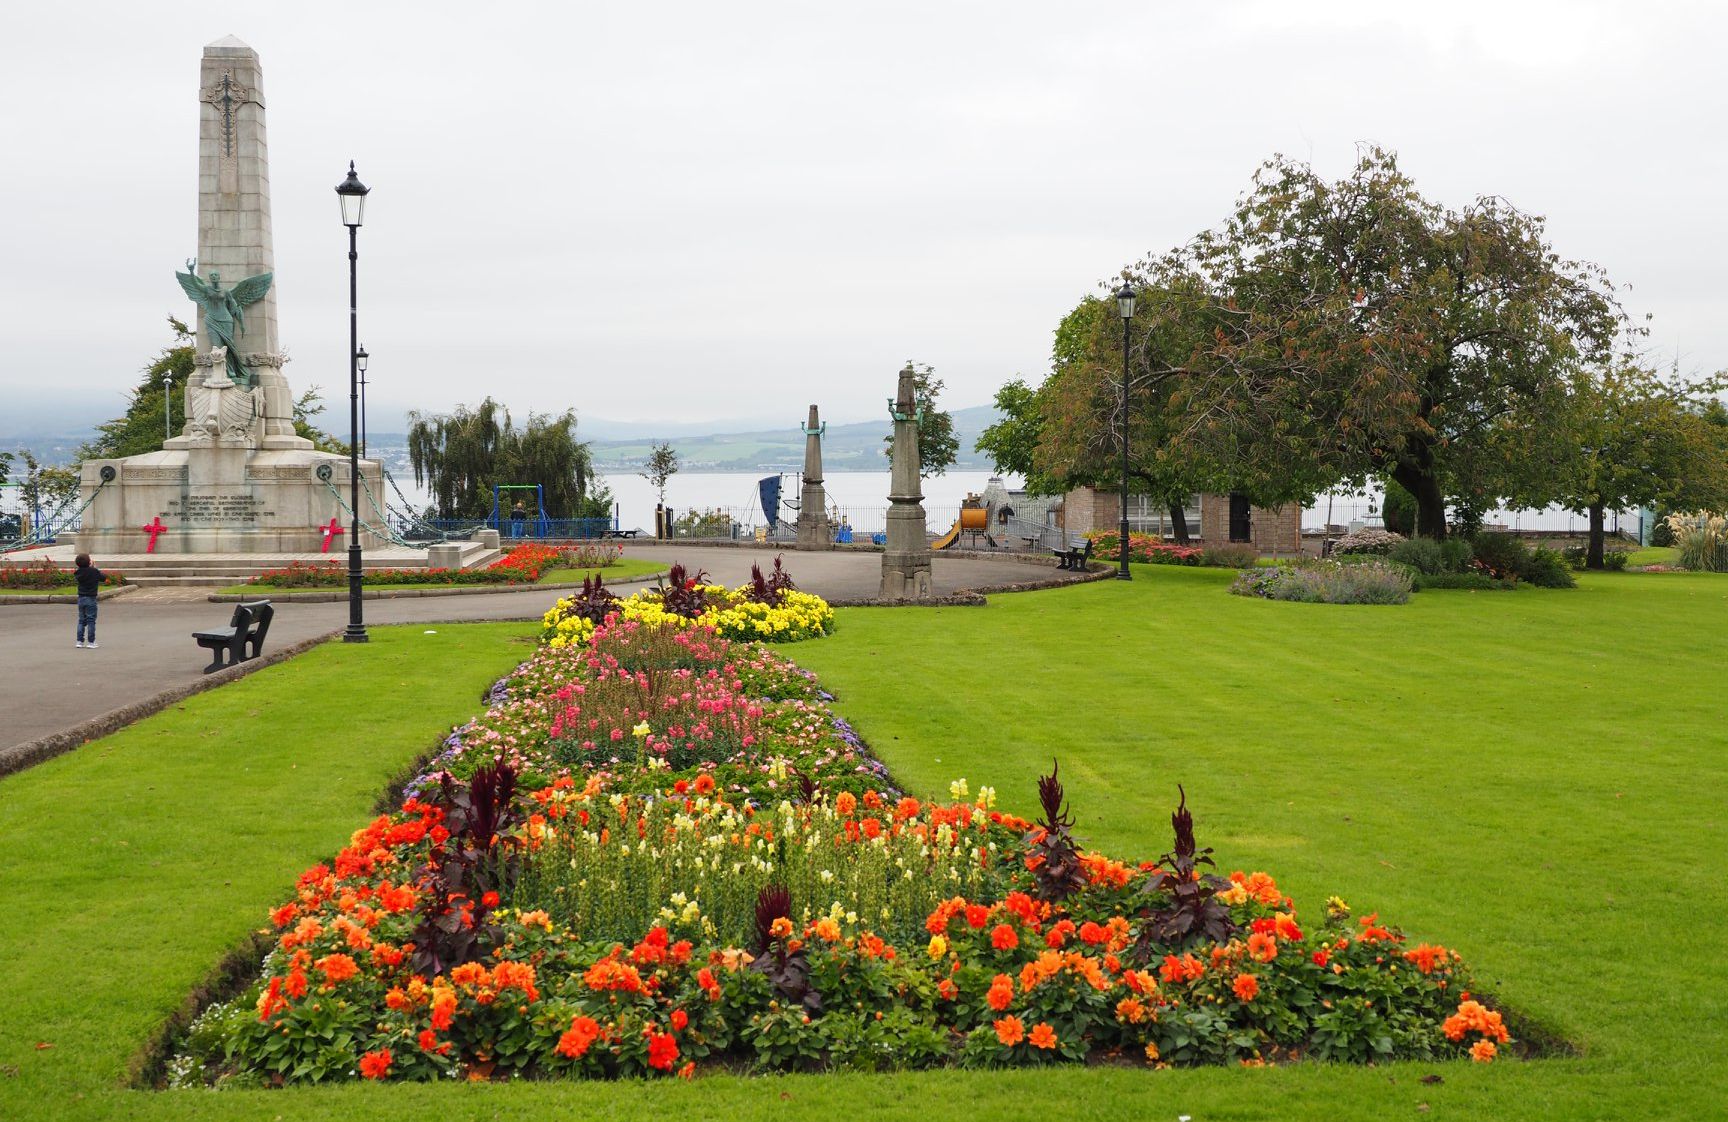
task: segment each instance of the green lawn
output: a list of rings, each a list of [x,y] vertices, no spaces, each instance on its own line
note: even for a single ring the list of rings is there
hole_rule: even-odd
[[[586,576],[598,576],[608,583],[621,583],[661,574],[667,571],[667,563],[626,557],[609,566],[599,569],[577,569],[567,568],[550,570],[543,574],[540,583],[580,583]]]
[[[1581,1053],[1533,1062],[1152,1072],[1126,1069],[753,1079],[720,1076],[686,1084],[349,1087],[286,1092],[130,1092],[118,1086],[140,1041],[289,888],[297,871],[344,842],[388,776],[476,705],[481,687],[522,653],[531,624],[379,628],[366,648],[331,645],[188,701],[123,733],[1,782],[0,961],[0,1118],[292,1119],[507,1118],[809,1118],[823,1115],[1156,1118],[1711,1118],[1728,1087],[1728,938],[1721,923],[1728,896],[1720,869],[1728,772],[1719,685],[1728,645],[1728,578],[1586,574],[1575,592],[1423,592],[1402,608],[1282,604],[1225,595],[1229,571],[1136,566],[1135,580],[995,598],[984,609],[844,609],[837,636],[787,649],[839,694],[838,706],[914,791],[942,790],[956,776],[996,786],[1010,809],[1031,810],[1034,776],[1059,756],[1081,836],[1118,855],[1155,856],[1165,849],[1176,782],[1186,783],[1203,845],[1216,846],[1223,868],[1267,868],[1310,914],[1329,892],[1464,953],[1519,1019],[1565,1036]]]
[[[601,568],[563,568],[546,570],[535,586],[580,582],[586,577],[599,577],[609,583],[622,583],[666,572],[665,563],[630,558],[622,558],[612,564]],[[245,583],[220,589],[221,594],[246,595],[257,593],[286,593],[320,591],[342,591],[346,586],[284,588],[272,585]],[[447,585],[423,583],[379,583],[367,582],[364,586],[367,591],[378,591],[458,587],[504,591],[521,585]]]
[[[1679,550],[1674,546],[1662,547],[1649,546],[1631,550],[1627,563],[1632,566],[1642,566],[1659,564],[1670,565],[1677,563]]]

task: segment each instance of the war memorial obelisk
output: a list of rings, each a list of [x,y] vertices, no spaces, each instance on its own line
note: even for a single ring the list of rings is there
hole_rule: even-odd
[[[278,342],[264,92],[258,55],[232,35],[203,48],[198,94],[199,136],[197,257],[176,274],[181,288],[197,307],[196,367],[185,388],[186,426],[161,452],[113,460],[86,460],[80,485],[89,504],[78,539],[79,549],[110,554],[145,553],[148,537],[158,538],[152,553],[233,554],[289,554],[321,551],[332,518],[347,532],[348,457],[319,452],[293,429],[293,398],[282,368],[288,358]],[[362,461],[361,523],[384,528],[382,473],[378,462]],[[369,550],[384,545],[383,539],[363,528],[361,545]]]

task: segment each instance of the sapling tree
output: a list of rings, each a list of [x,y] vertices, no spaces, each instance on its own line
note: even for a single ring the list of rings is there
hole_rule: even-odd
[[[680,469],[680,459],[678,454],[667,442],[653,445],[649,456],[643,468],[639,474],[656,489],[659,505],[664,506],[668,480]]]

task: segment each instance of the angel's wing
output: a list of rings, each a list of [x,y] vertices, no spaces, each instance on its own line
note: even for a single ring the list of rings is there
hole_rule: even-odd
[[[266,273],[244,279],[233,286],[230,293],[234,301],[242,307],[248,306],[263,298],[269,289],[273,278],[273,273]]]
[[[203,281],[195,275],[183,272],[176,271],[175,275],[181,287],[187,296],[196,303],[202,306],[209,300],[209,290]]]

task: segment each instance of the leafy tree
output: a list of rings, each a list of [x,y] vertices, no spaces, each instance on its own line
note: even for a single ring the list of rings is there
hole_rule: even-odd
[[[1728,428],[1712,423],[1711,412],[1721,413],[1721,403],[1709,395],[1722,388],[1719,379],[1692,386],[1677,379],[1664,383],[1651,371],[1632,363],[1622,363],[1583,374],[1573,387],[1569,415],[1576,451],[1568,467],[1572,475],[1560,498],[1561,506],[1590,517],[1586,567],[1604,568],[1605,510],[1640,506],[1691,509],[1721,509],[1728,504]]]
[[[1558,460],[1564,433],[1557,422],[1571,375],[1582,362],[1607,361],[1625,319],[1600,268],[1555,256],[1546,241],[1543,222],[1496,197],[1482,197],[1460,211],[1424,199],[1390,153],[1369,147],[1348,177],[1329,182],[1307,165],[1276,156],[1261,167],[1230,220],[1166,256],[1145,261],[1131,272],[1146,285],[1153,319],[1171,325],[1183,345],[1155,359],[1148,373],[1167,379],[1183,442],[1206,445],[1210,455],[1267,484],[1281,477],[1311,491],[1386,474],[1415,497],[1419,535],[1443,538],[1448,496],[1476,508],[1498,496],[1557,489],[1561,481],[1545,468]]]
[[[1018,378],[995,392],[994,404],[1003,418],[978,434],[978,450],[990,457],[990,468],[1026,477],[1026,488],[1041,494],[1055,494],[1063,488],[1054,480],[1047,486],[1033,486],[1033,455],[1039,446],[1039,436],[1044,430],[1044,417],[1039,405],[1039,392]]]
[[[1383,481],[1382,520],[1386,530],[1407,537],[1413,536],[1416,511],[1416,505],[1413,496],[1394,480],[1387,479]]]
[[[174,338],[140,372],[138,384],[130,391],[125,415],[97,426],[97,435],[79,449],[79,459],[127,457],[161,450],[164,440],[164,409],[169,410],[172,433],[178,434],[185,428],[185,384],[195,371],[193,331],[184,322],[171,315],[167,319]],[[323,451],[347,454],[347,444],[316,428],[311,421],[324,408],[316,385],[303,392],[294,404],[293,421],[296,432]],[[171,388],[164,388],[165,375],[171,379]]]
[[[530,413],[526,427],[517,429],[507,409],[489,397],[474,409],[459,404],[452,414],[409,413],[408,449],[417,485],[428,487],[434,497],[434,509],[445,518],[481,518],[491,513],[494,485],[532,483],[542,484],[546,509],[550,518],[609,516],[611,495],[594,474],[588,444],[576,440],[577,420],[573,409],[557,415]]]
[[[193,333],[184,322],[171,314],[167,319],[174,338],[140,371],[139,380],[131,391],[125,415],[97,426],[97,436],[79,448],[79,459],[116,458],[137,455],[161,450],[164,439],[164,410],[170,410],[172,431],[177,434],[185,428],[184,385],[195,369]],[[171,376],[174,389],[164,390],[164,375]]]
[[[670,478],[679,470],[680,460],[676,451],[667,442],[653,445],[649,456],[640,475],[656,488],[659,504],[664,507],[666,486]]]
[[[1046,480],[1116,489],[1122,486],[1123,376],[1128,377],[1128,485],[1131,493],[1144,493],[1169,511],[1178,543],[1190,540],[1184,510],[1192,493],[1204,490],[1249,489],[1275,503],[1287,497],[1269,486],[1254,487],[1251,478],[1239,488],[1228,464],[1219,461],[1188,432],[1176,379],[1168,373],[1171,363],[1186,354],[1187,344],[1177,323],[1149,315],[1142,300],[1128,329],[1130,345],[1124,372],[1123,327],[1115,300],[1088,297],[1066,316],[1056,331],[1052,374],[1036,393],[1042,421],[1033,455],[1034,469]]]
[[[944,384],[943,380],[934,378],[930,365],[907,363],[914,368],[914,398],[920,418],[918,426],[918,444],[921,477],[941,476],[957,460],[958,438],[955,434],[951,414],[937,407],[937,401]],[[884,440],[887,456],[891,466],[893,453],[893,437],[891,432]]]
[[[23,467],[23,474],[18,487],[20,503],[41,518],[53,514],[76,498],[80,487],[80,475],[77,467],[48,466],[40,463],[30,451],[21,449],[15,454]]]

